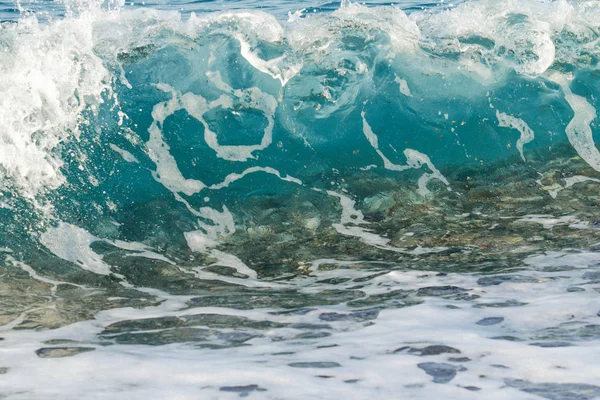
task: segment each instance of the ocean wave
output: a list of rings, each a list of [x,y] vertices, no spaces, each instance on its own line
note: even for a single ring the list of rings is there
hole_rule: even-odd
[[[0,32],[0,89],[0,171],[5,221],[27,214],[26,223],[11,223],[13,233],[30,234],[42,245],[49,232],[64,222],[77,225],[108,241],[124,235],[154,241],[131,231],[154,224],[139,206],[153,202],[188,215],[178,232],[180,244],[207,253],[239,228],[246,229],[250,216],[263,206],[253,200],[288,196],[290,192],[302,192],[296,198],[343,212],[341,222],[322,210],[308,212],[298,227],[319,226],[325,219],[339,234],[356,237],[383,250],[405,251],[367,229],[359,214],[345,220],[343,214],[387,191],[384,183],[367,190],[347,183],[353,180],[393,180],[407,189],[403,199],[460,196],[464,184],[456,174],[457,167],[483,170],[509,167],[543,175],[544,164],[567,156],[584,160],[573,171],[578,176],[600,172],[600,155],[594,143],[598,85],[600,2],[482,0],[407,13],[395,6],[368,7],[346,1],[332,13],[290,13],[287,22],[261,11],[232,11],[184,16],[178,12],[149,9],[128,10],[120,5],[79,4],[63,18],[40,22],[35,14],[24,15],[17,23],[4,23]],[[544,190],[551,195],[561,186]]]

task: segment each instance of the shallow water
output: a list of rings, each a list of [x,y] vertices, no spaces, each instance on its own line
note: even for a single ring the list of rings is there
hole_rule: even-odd
[[[600,399],[600,297],[600,154],[595,144],[598,134],[600,2],[481,0],[435,4],[370,2],[366,3],[268,2],[0,3],[0,216],[0,399],[76,399],[219,398],[296,399],[383,398]]]

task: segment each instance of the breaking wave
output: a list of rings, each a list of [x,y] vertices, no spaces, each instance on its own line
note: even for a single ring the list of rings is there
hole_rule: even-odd
[[[456,201],[477,189],[470,175],[477,174],[489,182],[493,171],[512,170],[515,176],[542,176],[534,189],[551,198],[579,182],[595,181],[600,168],[600,154],[594,142],[597,103],[600,90],[598,77],[600,2],[482,0],[407,13],[395,6],[368,7],[346,1],[332,13],[291,12],[286,22],[259,10],[183,15],[175,11],[126,9],[115,5],[84,4],[67,10],[65,17],[41,22],[35,14],[25,14],[15,23],[3,23],[0,32],[0,172],[2,239],[10,251],[29,255],[34,247],[97,274],[109,275],[112,269],[88,245],[100,242],[146,256],[176,263],[198,253],[231,267],[244,276],[256,276],[255,269],[222,248],[255,236],[273,234],[278,226],[305,235],[333,229],[339,235],[358,238],[365,245],[390,252],[439,251],[444,247],[406,248],[394,243],[373,225],[398,210],[397,205],[444,201],[450,212],[458,212]],[[549,184],[543,179],[552,162],[563,166]]]

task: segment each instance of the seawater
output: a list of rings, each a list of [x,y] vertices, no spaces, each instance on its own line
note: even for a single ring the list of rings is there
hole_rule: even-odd
[[[597,112],[600,94],[600,1],[474,0],[447,3],[358,3],[340,2],[101,2],[89,1],[0,3],[0,281],[0,399],[222,399],[244,397],[263,399],[469,399],[600,399],[600,227],[600,160]]]

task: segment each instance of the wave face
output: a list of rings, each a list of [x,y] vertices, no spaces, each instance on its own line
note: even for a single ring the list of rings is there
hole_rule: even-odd
[[[67,8],[60,19],[25,13],[16,21],[0,25],[0,254],[15,280],[6,283],[12,301],[1,321],[12,329],[63,329],[70,336],[74,322],[99,319],[104,331],[89,326],[89,338],[123,344],[210,343],[211,348],[235,347],[254,337],[268,338],[267,324],[280,340],[303,339],[284,332],[295,323],[312,340],[330,335],[328,330],[307,328],[303,316],[315,307],[340,307],[310,323],[337,321],[336,331],[356,329],[390,308],[389,325],[401,308],[420,305],[436,316],[436,301],[471,301],[475,310],[525,305],[517,292],[506,294],[495,290],[470,292],[457,286],[495,287],[503,282],[527,285],[548,281],[548,290],[564,293],[556,277],[539,273],[592,267],[597,242],[600,154],[594,142],[600,133],[596,111],[600,100],[600,1],[478,0],[442,7],[365,6],[343,0],[340,7],[328,5],[290,13],[286,20],[263,11],[247,10],[183,14],[177,11],[82,3]],[[198,317],[213,328],[255,329],[250,336],[198,331],[193,323],[172,320],[177,310],[227,308],[231,319],[215,321]],[[512,328],[528,340],[571,341],[576,334],[540,333],[545,327],[522,324]],[[516,395],[551,390],[519,376],[503,381]],[[462,370],[426,364],[418,367],[439,383]],[[23,279],[32,279],[47,299],[41,303],[21,293]],[[273,312],[251,327],[244,318],[256,318],[251,312],[233,317],[233,310],[260,309]],[[432,277],[436,290],[420,285],[419,270],[440,272]],[[221,392],[248,393],[261,389],[252,385],[221,388]],[[489,284],[472,274],[501,273],[504,278]],[[299,359],[292,368],[323,368]],[[565,281],[574,286],[578,277],[563,271]],[[14,381],[10,394],[26,390]],[[166,328],[156,335],[134,332]],[[511,275],[524,267],[530,275]],[[564,249],[580,249],[577,258]],[[450,273],[454,283],[441,282]],[[355,339],[343,336],[350,348]]]
[[[600,170],[600,157],[594,141],[597,96],[599,3],[482,1],[465,3],[447,10],[406,13],[395,7],[368,7],[347,3],[331,14],[304,15],[299,10],[284,23],[268,14],[254,11],[193,15],[184,20],[175,12],[84,10],[69,18],[41,25],[34,16],[3,26],[1,145],[0,163],[5,214],[29,212],[100,233],[95,225],[108,221],[144,236],[139,226],[128,227],[134,207],[160,200],[168,210],[188,208],[190,220],[199,217],[212,227],[220,224],[211,217],[224,214],[238,226],[244,226],[243,214],[258,197],[314,196],[316,202],[336,202],[343,196],[362,201],[379,190],[356,192],[347,178],[397,181],[420,197],[458,196],[464,185],[454,175],[458,168],[513,168],[534,171],[551,160],[567,156],[583,160],[582,172]]]

